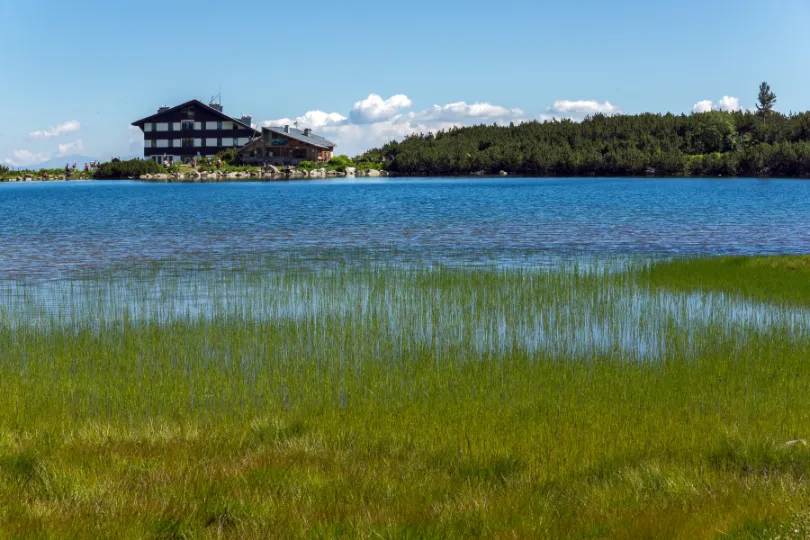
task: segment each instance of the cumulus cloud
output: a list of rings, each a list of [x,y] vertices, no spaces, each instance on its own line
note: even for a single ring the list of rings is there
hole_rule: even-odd
[[[511,109],[487,103],[480,103],[468,104],[464,102],[457,102],[442,106],[436,105],[429,109],[408,115],[410,120],[426,122],[460,122],[464,123],[476,120],[482,121],[501,120],[508,119],[508,121],[522,120],[525,115],[523,110],[516,108]]]
[[[735,97],[725,96],[719,101],[718,110],[732,112],[743,110],[742,109],[739,98]]]
[[[556,100],[552,106],[548,108],[548,112],[553,116],[567,118],[583,118],[586,116],[598,114],[613,115],[621,113],[621,108],[606,100],[602,103],[595,100]]]
[[[314,129],[320,128],[325,126],[336,125],[344,123],[348,118],[338,113],[328,113],[318,110],[310,111],[294,119],[285,118],[261,122],[264,127],[277,126],[293,125],[297,123],[299,127],[306,127]]]
[[[699,114],[703,113],[710,112],[714,109],[714,103],[710,100],[703,100],[696,103],[692,108],[693,113]]]
[[[335,142],[338,146],[337,151],[342,154],[355,155],[371,148],[380,146],[392,140],[400,140],[410,135],[451,129],[455,127],[496,123],[500,125],[519,124],[531,119],[524,110],[487,103],[469,103],[462,101],[411,111],[412,101],[402,94],[385,99],[373,93],[369,97],[354,104],[347,117],[339,113],[328,113],[316,110],[294,118],[284,118],[262,122],[264,126],[292,125],[297,121],[299,129],[312,128],[319,134]],[[541,115],[540,119],[569,118],[580,121],[586,116],[598,113],[609,114],[620,114],[621,108],[609,102],[560,100],[547,110],[554,114]]]
[[[12,151],[12,155],[4,160],[5,163],[14,167],[21,167],[35,165],[47,161],[50,157],[50,155],[46,153],[35,152],[24,149],[20,149]]]
[[[743,110],[738,97],[724,96],[717,104],[710,100],[704,100],[700,101],[693,106],[692,111],[697,114],[710,112],[713,111],[722,111],[733,112]]]
[[[57,157],[62,157],[78,153],[83,152],[85,148],[82,140],[78,138],[78,140],[68,143],[58,145],[58,150]]]
[[[80,130],[81,126],[80,122],[76,120],[72,120],[67,122],[53,126],[51,126],[43,130],[32,131],[29,136],[33,138],[48,138],[55,137]]]
[[[353,107],[350,113],[351,122],[355,124],[364,124],[388,120],[399,114],[404,109],[409,109],[412,105],[411,100],[406,96],[402,94],[395,95],[385,100],[380,96],[376,94],[370,94],[366,99],[356,102]]]

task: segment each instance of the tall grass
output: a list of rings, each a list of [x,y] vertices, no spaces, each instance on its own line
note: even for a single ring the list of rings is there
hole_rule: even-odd
[[[806,534],[810,420],[808,313],[798,307],[757,303],[707,291],[671,292],[649,278],[642,263],[619,273],[601,265],[530,270],[428,268],[326,262],[317,266],[234,264],[225,269],[173,263],[50,283],[9,283],[0,290],[0,532],[13,536],[172,537],[289,537],[293,536],[438,537],[502,536],[593,537],[684,536]]]
[[[713,290],[735,296],[773,303],[810,307],[810,256],[764,256],[762,257],[728,257],[685,259],[664,262],[660,261],[648,267],[645,272],[645,278],[654,285],[673,290]]]

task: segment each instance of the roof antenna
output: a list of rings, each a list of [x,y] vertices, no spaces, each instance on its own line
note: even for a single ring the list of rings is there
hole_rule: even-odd
[[[223,112],[222,102],[221,95],[221,91],[220,94],[211,97],[209,104],[210,107],[220,112]]]

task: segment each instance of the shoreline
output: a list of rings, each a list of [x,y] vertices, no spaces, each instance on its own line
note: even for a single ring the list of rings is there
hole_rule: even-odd
[[[281,182],[307,180],[364,179],[372,178],[423,179],[435,180],[446,179],[464,180],[530,179],[567,180],[613,180],[617,179],[640,180],[768,180],[787,180],[808,181],[810,177],[770,176],[601,176],[565,176],[495,175],[405,175],[386,173],[372,175],[364,174],[354,174],[348,175],[344,173],[330,174],[270,174],[227,173],[223,174],[203,174],[197,177],[187,175],[167,174],[146,175],[135,177],[74,178],[24,179],[20,178],[0,179],[0,184],[27,183],[80,182],[138,181],[148,183],[182,183],[186,184],[201,183],[271,182]]]

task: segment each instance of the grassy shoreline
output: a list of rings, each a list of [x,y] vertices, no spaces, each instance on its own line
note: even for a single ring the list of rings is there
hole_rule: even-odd
[[[793,278],[777,280],[766,294],[760,284],[776,276],[791,276],[807,263],[801,258],[682,261],[630,268],[620,273],[606,271],[351,267],[336,263],[314,268],[191,269],[178,265],[133,272],[123,281],[98,275],[67,285],[44,306],[34,285],[0,290],[0,536],[117,538],[414,537],[663,537],[712,538],[805,537],[810,531],[807,509],[810,439],[810,338],[793,311],[807,304],[795,295]],[[744,322],[729,315],[740,302],[730,292],[747,299],[779,299],[758,319]],[[708,265],[697,273],[688,265]]]

